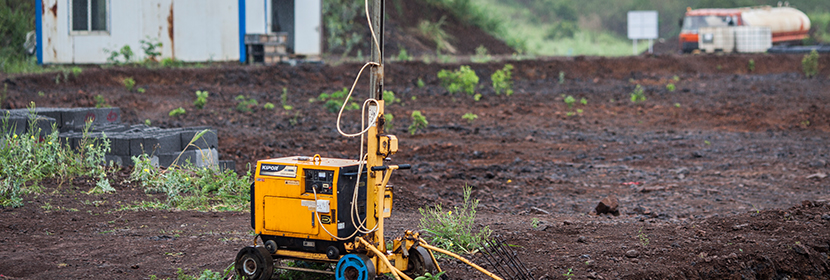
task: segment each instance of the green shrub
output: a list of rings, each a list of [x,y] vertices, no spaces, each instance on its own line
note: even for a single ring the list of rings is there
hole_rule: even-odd
[[[812,50],[809,54],[805,55],[802,60],[802,65],[803,71],[806,77],[810,78],[815,76],[818,74],[819,66],[818,62],[819,58],[819,54],[816,50]]]
[[[237,100],[237,105],[235,109],[240,112],[247,113],[253,112],[253,108],[257,106],[258,104],[257,100],[253,98],[247,98],[243,95],[239,95],[233,99]]]
[[[325,102],[324,107],[330,112],[335,113],[339,112],[342,105],[343,105],[344,101],[348,94],[348,88],[344,87],[341,91],[337,91],[330,94],[326,93],[322,93],[318,96],[317,100]],[[357,103],[352,101],[354,97],[350,97],[350,98],[344,109],[346,111],[357,110],[361,108]]]
[[[457,253],[469,253],[483,246],[483,242],[489,238],[492,232],[487,226],[474,233],[476,211],[479,201],[471,199],[471,187],[468,186],[463,188],[463,204],[459,207],[454,207],[452,211],[444,212],[440,204],[436,204],[432,207],[418,209],[421,216],[420,223],[420,228],[426,232],[431,243],[436,246]]]
[[[131,77],[126,77],[128,78],[124,78],[122,82],[128,92],[132,92],[136,83],[134,79]]]
[[[513,94],[512,86],[513,86],[512,76],[512,72],[513,66],[510,64],[506,64],[503,69],[497,70],[491,75],[491,79],[493,83],[493,87],[496,94],[501,94],[502,91],[509,96]]]
[[[409,127],[408,129],[410,133],[410,134],[414,135],[418,130],[427,128],[428,122],[424,116],[422,115],[420,111],[413,111],[412,116],[411,114],[412,119],[412,123]]]
[[[643,88],[638,84],[637,84],[633,92],[630,93],[630,99],[632,103],[638,103],[646,101],[646,96],[645,96]]]
[[[206,104],[209,93],[208,91],[197,91],[195,92],[196,98],[193,103],[195,107],[199,109],[203,109]]]
[[[479,82],[479,78],[471,68],[465,65],[460,67],[458,70],[454,71],[442,70],[438,72],[437,76],[441,81],[442,85],[452,94],[459,92],[465,92],[469,95],[473,95],[475,92],[475,88]]]
[[[475,114],[468,112],[469,113],[465,113],[462,117],[462,119],[466,120],[470,123],[471,123],[479,117]]]
[[[181,107],[174,109],[169,112],[169,116],[172,117],[176,117],[181,115],[185,115],[186,114],[186,110]]]

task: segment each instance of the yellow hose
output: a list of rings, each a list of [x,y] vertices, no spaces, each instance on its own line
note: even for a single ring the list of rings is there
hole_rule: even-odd
[[[394,277],[398,280],[402,277],[406,280],[413,280],[409,277],[392,265],[383,253],[370,243],[363,239],[359,237],[355,239],[358,240],[377,255],[393,273],[392,273]]]
[[[467,264],[488,276],[494,279],[499,280],[504,280],[496,275],[471,262],[468,260],[456,254],[449,251],[432,246],[426,243],[426,241],[421,238],[418,245],[427,249],[448,255],[462,261]]]

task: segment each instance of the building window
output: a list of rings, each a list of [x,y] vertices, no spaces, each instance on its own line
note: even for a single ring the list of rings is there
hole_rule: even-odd
[[[71,30],[74,32],[79,32],[108,31],[107,27],[108,16],[107,18],[108,9],[107,0],[71,0]]]

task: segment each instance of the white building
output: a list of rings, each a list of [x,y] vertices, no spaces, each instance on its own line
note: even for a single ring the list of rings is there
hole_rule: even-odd
[[[142,50],[140,41],[148,39],[162,43],[160,59],[171,58],[187,62],[246,60],[244,34],[262,34],[281,31],[288,33],[288,48],[291,53],[306,55],[319,55],[321,51],[321,0],[36,0],[37,59],[40,64],[70,64],[107,63],[108,53],[104,50],[118,50],[128,44],[135,55],[132,61],[141,61],[146,57]]]

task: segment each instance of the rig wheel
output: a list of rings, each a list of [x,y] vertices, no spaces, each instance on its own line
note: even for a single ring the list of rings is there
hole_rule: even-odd
[[[363,254],[347,254],[340,258],[335,269],[335,276],[336,280],[374,280],[376,275],[376,271],[372,260]]]
[[[409,249],[408,268],[406,274],[413,278],[425,275],[427,272],[434,275],[438,272],[437,267],[433,261],[428,251],[421,247],[414,247]]]
[[[241,249],[235,260],[235,271],[242,279],[249,280],[270,280],[274,271],[274,261],[268,250],[261,246],[254,247],[250,246]]]

